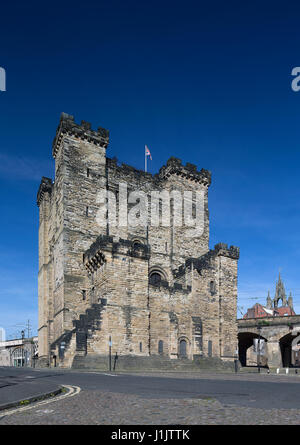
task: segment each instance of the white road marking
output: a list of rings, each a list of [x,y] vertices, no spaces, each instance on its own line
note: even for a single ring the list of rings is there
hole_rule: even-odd
[[[119,375],[114,374],[102,373],[101,374],[109,376],[112,376],[115,377]]]
[[[42,410],[37,410],[36,413],[38,416],[42,416],[48,414],[50,414],[54,412],[54,410],[49,409],[46,409]]]
[[[61,394],[39,402],[34,402],[27,406],[20,407],[16,408],[7,409],[7,410],[0,411],[0,416],[1,418],[5,416],[37,408],[37,407],[45,405],[50,403],[53,402],[61,400],[65,398],[74,396],[78,394],[81,390],[81,388],[77,386],[63,385],[62,386],[62,387],[66,388],[70,391],[69,392],[65,394]]]

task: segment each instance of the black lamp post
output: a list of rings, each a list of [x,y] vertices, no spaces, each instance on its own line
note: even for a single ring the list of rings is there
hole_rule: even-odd
[[[111,357],[111,353],[112,341],[111,336],[109,336],[109,371],[111,371],[112,366]]]

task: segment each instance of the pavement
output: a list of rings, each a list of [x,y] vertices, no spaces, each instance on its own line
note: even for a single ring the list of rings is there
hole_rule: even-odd
[[[41,374],[37,372],[31,372],[27,370],[25,372],[21,369],[11,368],[0,368],[0,411],[7,408],[18,405],[25,402],[44,398],[53,394],[56,394],[61,391],[61,385],[52,380],[47,380],[47,374]],[[49,375],[53,378],[52,374]]]
[[[20,390],[25,399],[26,388],[31,391],[41,391],[42,386],[53,389],[65,385],[73,385],[81,388],[80,394],[60,400],[51,400],[42,408],[34,405],[26,411],[2,416],[0,411],[0,425],[8,424],[37,425],[41,424],[104,425],[210,425],[252,425],[256,424],[271,425],[285,425],[300,424],[300,375],[252,374],[225,374],[209,372],[203,373],[192,372],[188,373],[126,373],[80,372],[73,370],[62,370],[52,369],[48,370],[34,369],[0,368],[0,382],[15,381],[14,385],[0,387],[0,403],[3,403],[2,392],[12,398],[20,399]]]

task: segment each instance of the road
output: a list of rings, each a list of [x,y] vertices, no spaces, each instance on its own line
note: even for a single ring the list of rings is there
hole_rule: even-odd
[[[171,374],[145,375],[81,372],[70,370],[44,370],[0,368],[0,382],[17,381],[10,389],[12,395],[18,399],[18,387],[43,383],[47,386],[70,385],[80,387],[81,393],[69,400],[49,402],[45,414],[37,414],[33,408],[25,414],[16,414],[2,418],[0,424],[7,423],[62,423],[83,424],[96,423],[100,424],[127,423],[196,423],[235,424],[272,423],[300,423],[300,376],[213,374]],[[0,386],[0,404],[2,389]]]

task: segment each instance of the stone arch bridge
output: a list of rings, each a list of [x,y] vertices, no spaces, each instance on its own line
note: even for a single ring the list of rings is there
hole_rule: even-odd
[[[238,326],[239,354],[239,359],[242,366],[255,365],[254,360],[258,366],[258,357],[261,366],[278,367],[300,367],[300,315],[292,316],[279,316],[250,319],[238,319]],[[253,346],[253,340],[260,338],[265,340],[265,349],[263,355],[254,355]]]

